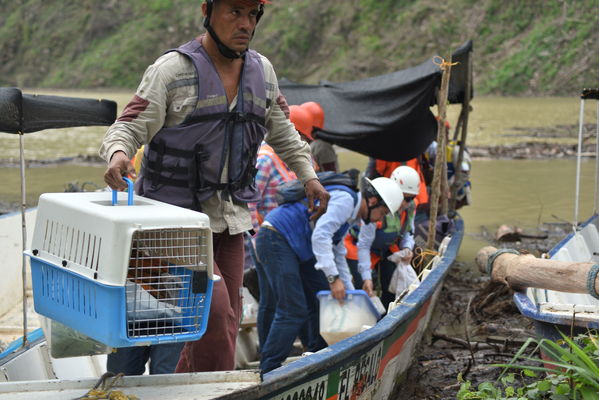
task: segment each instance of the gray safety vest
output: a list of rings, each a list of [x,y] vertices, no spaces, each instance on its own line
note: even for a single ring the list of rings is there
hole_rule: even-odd
[[[147,197],[190,209],[200,210],[200,203],[208,199],[218,190],[227,191],[235,202],[257,202],[261,197],[256,190],[254,180],[257,171],[255,167],[258,149],[265,135],[266,89],[263,67],[259,54],[249,49],[245,54],[237,98],[238,102],[233,112],[229,111],[225,89],[215,68],[207,53],[198,40],[193,40],[174,50],[189,58],[193,62],[198,78],[198,90],[197,107],[177,126],[162,128],[145,148],[140,175],[136,184],[137,193]],[[220,182],[228,156],[227,182]]]

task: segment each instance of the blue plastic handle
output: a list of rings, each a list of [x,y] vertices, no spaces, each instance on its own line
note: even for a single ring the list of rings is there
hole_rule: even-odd
[[[127,204],[130,206],[133,205],[133,197],[134,193],[133,182],[132,180],[126,177],[123,177],[123,180],[127,182],[128,186],[128,200]],[[112,194],[112,206],[117,205],[118,202],[117,197],[118,191],[113,189]]]

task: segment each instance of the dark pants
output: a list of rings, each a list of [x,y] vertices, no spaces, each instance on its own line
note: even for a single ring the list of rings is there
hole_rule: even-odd
[[[123,373],[126,375],[142,375],[145,371],[145,365],[149,360],[149,374],[169,374],[174,372],[178,362],[180,353],[185,343],[175,343],[161,344],[146,346],[139,346],[120,348],[107,356],[107,371],[115,373]]]
[[[214,284],[207,330],[201,340],[185,343],[175,372],[193,372],[235,370],[235,348],[242,308],[241,290],[243,277],[244,255],[244,240],[242,234],[231,235],[227,231],[213,235],[214,263],[214,273],[223,278]]]
[[[363,285],[363,281],[358,269],[358,261],[356,260],[351,259],[347,258],[346,260],[352,276],[354,287],[358,289],[361,289]]]
[[[307,343],[310,350],[317,350],[327,345],[319,335],[318,320],[318,303],[315,293],[319,290],[327,290],[329,286],[322,272],[316,271],[311,263],[300,263],[295,253],[281,234],[263,226],[259,231],[256,241],[256,246],[259,262],[257,266],[260,282],[260,289],[261,293],[258,320],[258,328],[261,345],[261,360],[260,369],[265,373],[279,367],[289,354],[298,335],[305,336],[301,339]]]
[[[395,293],[388,292],[388,288],[391,281],[392,276],[397,266],[398,265],[388,260],[385,255],[381,260],[377,266],[378,274],[380,276],[381,288],[381,301],[386,310],[389,304],[395,300]]]

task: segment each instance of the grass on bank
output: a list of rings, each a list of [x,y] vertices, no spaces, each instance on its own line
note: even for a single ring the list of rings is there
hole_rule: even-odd
[[[563,340],[555,341],[545,339],[537,340],[531,338],[524,344],[509,364],[497,364],[492,366],[505,368],[503,372],[495,382],[484,382],[473,388],[471,381],[464,381],[458,377],[462,383],[457,396],[457,400],[484,399],[512,399],[516,400],[537,399],[563,400],[570,399],[599,400],[599,344],[597,334],[591,333],[571,339],[567,336],[560,333]],[[525,354],[528,348],[535,346],[531,354],[535,354],[540,349],[550,360],[545,360]],[[519,372],[509,372],[515,370]]]

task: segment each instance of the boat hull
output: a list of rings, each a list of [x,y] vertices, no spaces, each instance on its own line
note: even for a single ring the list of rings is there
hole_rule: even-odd
[[[249,400],[258,399],[289,400],[310,399],[314,400],[345,399],[388,399],[402,391],[406,375],[423,336],[427,329],[444,280],[456,257],[462,240],[464,229],[463,221],[457,216],[455,222],[455,229],[442,256],[420,285],[404,298],[401,304],[389,313],[372,328],[337,343],[323,350],[295,361],[264,375],[262,383],[241,385],[227,394],[220,393],[208,398]],[[155,384],[155,376],[126,377],[118,388],[131,395],[144,388]],[[74,381],[66,379],[48,381],[47,389],[57,394],[72,386]],[[0,400],[11,398],[9,389],[16,387],[14,383],[0,383]],[[18,397],[23,399],[44,398],[43,381],[39,381],[33,386],[39,391],[30,393],[30,397]],[[160,394],[160,399],[184,399],[188,397],[172,397],[173,393],[156,386],[152,392]],[[234,379],[235,370],[228,379]],[[203,376],[199,372],[191,376]]]

